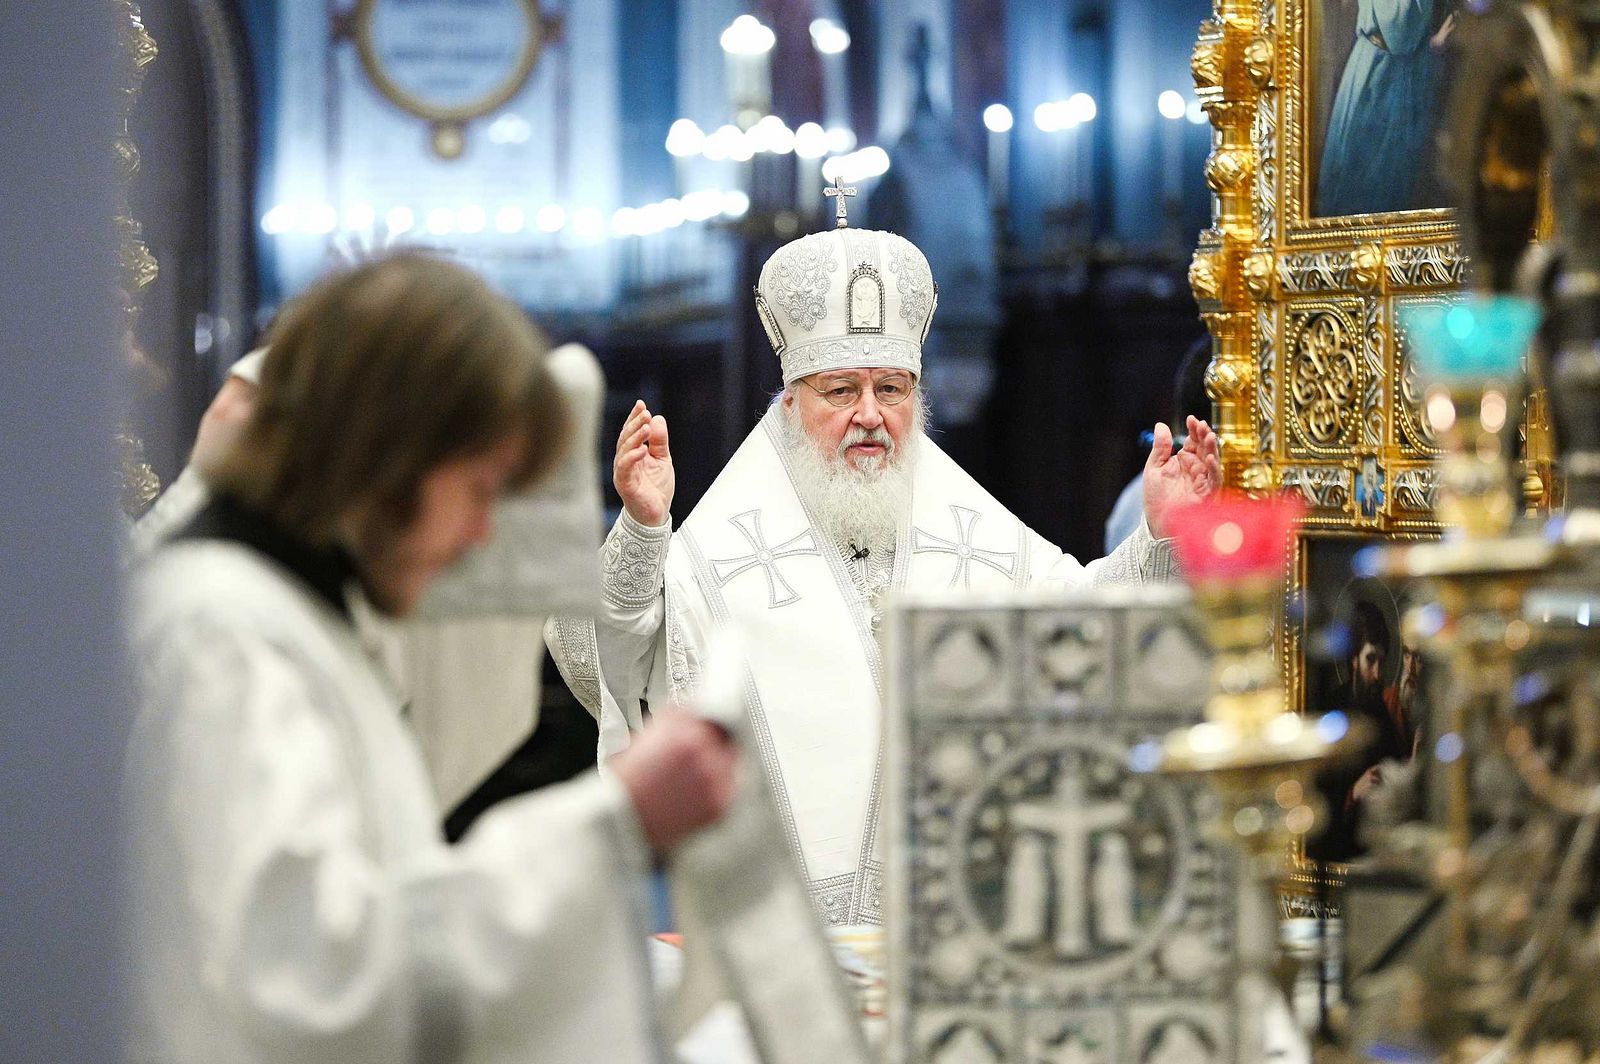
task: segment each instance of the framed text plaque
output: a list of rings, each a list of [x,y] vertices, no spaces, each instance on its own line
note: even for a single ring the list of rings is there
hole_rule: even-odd
[[[530,77],[546,44],[559,30],[559,20],[542,12],[539,0],[358,0],[352,14],[352,32],[364,71],[380,93],[395,105],[430,124],[434,151],[444,158],[456,158],[465,149],[465,125],[502,107],[518,93]]]

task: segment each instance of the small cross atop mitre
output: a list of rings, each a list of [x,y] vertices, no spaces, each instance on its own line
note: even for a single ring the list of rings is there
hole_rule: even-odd
[[[836,228],[842,229],[848,226],[846,206],[846,198],[858,195],[858,189],[854,186],[845,186],[842,174],[834,177],[833,186],[824,188],[824,196],[835,199],[836,205]]]

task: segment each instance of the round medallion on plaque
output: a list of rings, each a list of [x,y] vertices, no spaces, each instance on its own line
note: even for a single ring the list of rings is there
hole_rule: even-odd
[[[363,69],[377,90],[398,107],[432,125],[432,149],[443,158],[456,158],[465,150],[465,125],[503,106],[521,91],[535,68],[542,50],[559,29],[559,20],[543,13],[537,0],[360,0],[352,12],[352,31]]]

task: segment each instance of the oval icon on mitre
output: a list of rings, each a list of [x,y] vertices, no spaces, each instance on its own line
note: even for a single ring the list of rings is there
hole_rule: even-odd
[[[885,305],[885,295],[882,281],[877,271],[870,264],[862,263],[852,274],[848,287],[848,317],[847,328],[850,333],[882,333],[884,329]]]

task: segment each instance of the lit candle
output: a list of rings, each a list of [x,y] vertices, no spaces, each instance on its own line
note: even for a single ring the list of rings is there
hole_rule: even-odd
[[[1181,94],[1174,90],[1166,90],[1158,97],[1158,112],[1162,118],[1160,162],[1163,180],[1164,200],[1169,205],[1175,205],[1181,202],[1182,196],[1183,165],[1182,152],[1182,124],[1187,108]]]
[[[836,20],[826,17],[814,19],[810,25],[810,33],[814,46],[819,54],[822,76],[824,124],[831,126],[843,125],[847,122],[848,85],[847,52],[851,43],[850,35]]]
[[[1085,202],[1093,198],[1093,124],[1097,114],[1097,105],[1093,98],[1085,92],[1074,93],[1067,102],[1067,116],[1072,125],[1072,134],[1074,138],[1074,179],[1075,191],[1074,202]]]
[[[822,173],[822,164],[829,151],[828,136],[823,127],[815,122],[805,122],[795,130],[796,184],[796,211],[802,219],[813,219],[820,213],[824,201],[819,194],[825,182]]]
[[[1009,140],[1014,121],[1011,111],[1005,105],[996,103],[986,108],[983,116],[985,125],[988,130],[988,179],[992,206],[998,209],[1004,208],[1008,202],[1009,180]]]
[[[770,110],[769,54],[775,43],[775,34],[752,15],[745,14],[736,18],[722,34],[720,41],[726,57],[727,87],[732,107],[741,128],[747,128]]]
[[[1070,123],[1066,116],[1066,101],[1048,101],[1036,106],[1034,113],[1035,126],[1048,137],[1045,155],[1047,170],[1040,187],[1045,191],[1046,206],[1060,206],[1067,200],[1069,193],[1071,163],[1069,146],[1065,141],[1066,131]]]
[[[1069,122],[1058,136],[1063,142],[1065,150],[1064,159],[1059,166],[1062,192],[1060,199],[1063,204],[1069,207],[1075,204],[1082,196],[1080,184],[1080,159],[1082,152],[1080,125],[1075,122]]]

